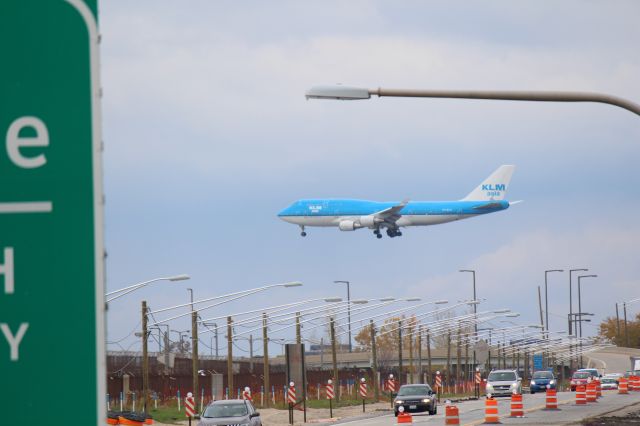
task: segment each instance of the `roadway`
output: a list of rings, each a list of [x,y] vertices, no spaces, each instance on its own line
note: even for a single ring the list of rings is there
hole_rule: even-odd
[[[640,356],[640,350],[629,348],[619,348],[617,347],[586,354],[584,355],[586,367],[602,369],[606,373],[623,373],[627,371],[631,368],[630,359],[630,355]]]
[[[633,392],[627,395],[618,395],[616,391],[605,391],[597,403],[591,403],[584,406],[575,406],[575,392],[558,392],[558,401],[559,411],[545,411],[545,394],[525,394],[523,399],[525,414],[525,418],[509,418],[510,410],[510,398],[498,398],[498,408],[501,424],[528,425],[564,425],[573,424],[587,418],[617,412],[626,407],[637,404],[637,409],[640,410],[640,392]],[[468,401],[455,404],[459,409],[460,425],[481,425],[484,421],[484,406],[485,402],[484,398],[478,401]],[[392,413],[380,416],[353,420],[346,419],[340,424],[354,424],[354,426],[388,426],[396,424],[396,420]],[[445,407],[442,402],[438,408],[438,414],[433,416],[422,414],[413,415],[413,423],[419,425],[444,425],[444,417]]]

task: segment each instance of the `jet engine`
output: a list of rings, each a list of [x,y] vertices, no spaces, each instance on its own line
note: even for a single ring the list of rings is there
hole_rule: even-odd
[[[356,223],[354,221],[350,220],[344,220],[339,222],[339,229],[342,231],[354,231],[357,227]]]
[[[360,227],[366,227],[371,228],[369,227],[374,227],[376,223],[376,219],[373,215],[369,215],[367,216],[361,216],[358,221]]]

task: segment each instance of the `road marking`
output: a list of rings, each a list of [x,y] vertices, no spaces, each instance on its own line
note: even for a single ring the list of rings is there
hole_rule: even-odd
[[[44,201],[40,202],[0,202],[0,214],[4,213],[8,214],[23,213],[48,213],[52,212],[52,202],[48,201]]]
[[[607,370],[607,366],[606,362],[600,359],[593,357],[587,355],[588,359],[589,357],[588,368],[591,363],[591,361],[597,361],[601,363],[603,367],[603,372],[605,372]]]

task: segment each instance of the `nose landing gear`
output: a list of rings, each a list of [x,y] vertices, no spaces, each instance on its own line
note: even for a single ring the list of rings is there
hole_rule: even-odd
[[[303,237],[306,237],[307,235],[306,231],[305,233],[305,228],[302,224],[300,227],[301,229],[301,233],[299,234]]]

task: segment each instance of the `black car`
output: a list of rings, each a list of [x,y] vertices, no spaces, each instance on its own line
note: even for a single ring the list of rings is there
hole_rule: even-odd
[[[394,413],[397,417],[399,412],[399,407],[404,407],[404,412],[427,412],[431,415],[435,415],[437,412],[437,405],[436,396],[430,386],[426,384],[414,384],[410,385],[405,385],[401,386],[394,400]]]

